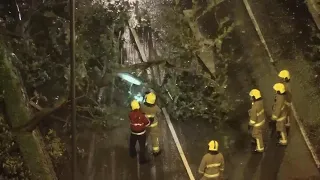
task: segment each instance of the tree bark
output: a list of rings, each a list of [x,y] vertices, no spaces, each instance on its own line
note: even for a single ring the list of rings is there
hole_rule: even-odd
[[[14,132],[21,131],[26,131],[31,132],[35,129],[36,129],[40,122],[46,117],[50,115],[54,112],[59,109],[65,104],[67,103],[67,101],[63,101],[61,102],[53,107],[54,108],[44,108],[39,112],[38,112],[29,120],[24,124],[20,126],[12,128]]]
[[[29,121],[30,113],[28,106],[28,99],[25,90],[18,72],[16,68],[12,65],[11,58],[7,52],[5,46],[2,44],[0,44],[0,91],[4,92],[4,96],[5,112],[8,118],[8,122],[11,124],[13,128],[21,126],[25,124]],[[32,173],[31,180],[57,180],[57,177],[54,171],[52,163],[48,154],[44,149],[44,143],[41,135],[38,129],[33,130],[35,131],[29,132],[20,132],[16,133],[16,140],[19,145],[21,153],[24,159],[27,166]]]

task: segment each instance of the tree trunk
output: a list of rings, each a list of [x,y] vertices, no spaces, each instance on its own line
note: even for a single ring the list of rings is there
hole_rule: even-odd
[[[12,64],[11,59],[4,46],[0,43],[0,91],[4,92],[4,96],[5,112],[7,116],[9,122],[13,128],[21,126],[28,122],[30,118],[30,112],[28,106],[28,99],[23,86],[21,79],[17,70]],[[33,130],[35,131],[29,132],[21,131],[16,133],[16,140],[19,145],[22,155],[27,166],[32,174],[31,179],[36,180],[57,180],[50,157],[44,149],[44,143],[41,135],[38,129]]]

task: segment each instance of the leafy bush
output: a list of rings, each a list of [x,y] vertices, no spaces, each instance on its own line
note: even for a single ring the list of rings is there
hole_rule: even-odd
[[[49,129],[49,130],[46,136],[45,135],[46,144],[46,148],[51,158],[54,160],[56,166],[62,162],[63,156],[66,150],[65,145],[57,135],[55,131],[51,129]]]
[[[1,162],[0,171],[0,180],[2,176],[5,180],[12,180],[17,179],[22,180],[26,180],[30,179],[30,174],[29,170],[25,167],[22,156],[20,155],[18,146],[14,140],[14,136],[10,130],[10,128],[1,115],[0,118],[0,164]]]

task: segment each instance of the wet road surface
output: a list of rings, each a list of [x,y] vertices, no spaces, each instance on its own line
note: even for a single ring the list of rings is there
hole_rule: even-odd
[[[162,135],[160,139],[161,147],[163,150],[162,154],[157,157],[153,158],[151,154],[149,154],[151,161],[149,164],[139,165],[137,158],[133,159],[130,159],[128,149],[129,135],[128,122],[124,121],[122,126],[111,132],[107,134],[106,141],[99,143],[97,148],[99,152],[95,155],[99,162],[99,158],[104,157],[104,159],[101,166],[101,170],[99,171],[94,179],[96,180],[100,179],[117,180],[163,180],[167,179],[174,180],[187,180],[188,178],[187,174],[177,149],[175,145],[168,127],[165,122],[165,120],[161,116],[160,126]],[[149,150],[151,153],[151,148],[149,144]]]
[[[320,179],[319,171],[316,168],[315,164],[299,130],[295,121],[293,121],[290,131],[289,138],[289,144],[285,149],[283,148],[274,147],[274,143],[271,141],[267,144],[268,146],[265,154],[260,164],[260,168],[255,175],[255,179]],[[247,14],[242,11],[243,7],[242,3],[238,2],[236,14],[236,18],[240,25],[238,31],[242,38],[242,44],[245,50],[246,58],[248,64],[252,69],[251,77],[254,77],[258,87],[262,92],[267,113],[269,116],[271,113],[271,108],[274,98],[274,93],[272,89],[273,84],[278,81],[276,73],[270,63],[266,53],[263,49],[263,47],[260,43],[257,36],[253,36],[254,30]],[[275,11],[285,7],[279,6],[276,7],[270,6],[270,2],[261,3],[259,7],[255,6],[253,2],[257,3],[259,1],[253,0],[248,2],[252,4],[251,8],[256,16],[255,12],[260,13],[262,8],[267,11],[276,15]],[[272,31],[273,27],[282,26],[278,23],[276,24],[270,19],[265,19],[256,17],[259,24],[261,24],[261,28],[263,32]],[[277,39],[278,46],[287,48],[285,43],[293,39],[284,39],[284,37],[289,37],[283,35],[283,31],[278,33],[274,33],[273,40]],[[283,51],[283,56],[290,56],[290,50]],[[275,49],[270,52],[275,56]],[[267,42],[271,39],[265,37]],[[268,34],[270,38],[272,34]]]
[[[289,145],[286,147],[276,147],[274,138],[270,138],[269,131],[265,134],[266,151],[263,155],[255,154],[251,154],[250,137],[246,130],[247,120],[248,122],[247,111],[250,107],[250,101],[247,93],[253,88],[258,87],[263,93],[267,114],[270,115],[274,96],[272,89],[272,85],[277,81],[276,73],[270,64],[266,52],[261,44],[242,2],[237,0],[234,10],[236,21],[240,25],[236,27],[236,32],[241,39],[238,39],[242,55],[243,60],[231,64],[229,68],[230,83],[228,91],[231,95],[232,101],[236,102],[236,108],[230,126],[220,127],[220,128],[206,122],[196,122],[190,119],[183,122],[172,120],[192,171],[196,178],[199,179],[197,172],[198,166],[202,157],[206,153],[208,140],[215,139],[220,142],[220,150],[225,155],[226,163],[225,177],[231,180],[248,180],[252,179],[261,180],[266,180],[315,179],[320,179],[319,173],[314,163],[302,137],[296,123],[293,121],[289,136]],[[128,133],[126,127],[121,130],[114,131],[111,136],[118,145],[100,151],[107,156],[106,168],[109,172],[104,172],[106,179],[136,179],[140,171],[140,179],[176,180],[174,179],[188,180],[187,175],[177,150],[164,119],[161,124],[163,136],[162,139],[163,154],[156,158],[151,166],[141,166],[139,171],[136,161],[128,161],[127,151]],[[276,50],[272,50],[274,55]],[[116,178],[121,174],[120,178]]]
[[[225,155],[226,163],[226,168],[225,177],[234,180],[241,180],[258,179],[265,180],[316,179],[320,179],[319,171],[316,168],[315,164],[299,130],[295,121],[292,122],[289,137],[289,145],[285,147],[276,146],[276,142],[274,137],[270,135],[270,131],[265,132],[265,138],[266,152],[262,155],[250,153],[250,137],[246,132],[246,127],[248,119],[247,115],[247,111],[250,107],[248,92],[253,88],[258,88],[262,91],[267,115],[271,116],[271,108],[274,98],[274,93],[272,89],[273,84],[278,81],[276,72],[270,62],[263,46],[260,41],[249,17],[246,11],[242,1],[235,1],[234,6],[234,13],[235,21],[240,25],[236,27],[236,32],[239,38],[238,40],[242,55],[242,60],[238,62],[233,62],[229,68],[230,83],[228,87],[233,100],[238,103],[235,110],[234,124],[227,127],[216,127],[205,122],[196,122],[191,120],[183,122],[175,122],[175,127],[193,172],[197,175],[197,168],[204,153],[206,153],[207,142],[212,139],[217,139],[220,143],[220,150]],[[292,56],[292,50],[286,46],[286,43],[292,41],[292,37],[283,35],[282,31],[278,31],[278,34],[272,31],[272,26],[284,26],[276,22],[259,18],[258,23],[263,25],[264,30],[269,32],[267,40],[278,40],[279,44],[273,47],[272,53],[279,56],[275,50],[276,47],[284,47],[282,56]],[[270,2],[260,3],[260,7],[270,12]],[[253,6],[253,11],[258,10]],[[203,32],[209,32],[204,29]],[[274,33],[273,37],[270,32]],[[291,53],[287,55],[284,53]]]
[[[138,162],[139,155],[135,158],[131,158],[129,155],[129,137],[130,133],[129,126],[129,121],[126,113],[115,122],[116,127],[108,130],[96,132],[93,130],[88,129],[80,131],[77,139],[79,156],[78,157],[78,166],[77,179],[82,180],[188,180],[189,178],[186,171],[168,127],[165,121],[164,117],[160,117],[159,123],[161,128],[160,147],[163,151],[158,157],[153,157],[151,153],[151,144],[148,145],[149,152],[148,157],[152,160],[147,164],[140,165]],[[70,173],[71,172],[70,165],[66,164],[64,166],[58,175],[60,180],[68,180],[71,178]],[[152,142],[150,138],[148,142]],[[138,143],[136,146],[138,150]]]
[[[239,48],[242,55],[242,60],[232,63],[229,68],[230,83],[228,89],[232,103],[235,103],[235,109],[229,124],[223,127],[217,127],[207,122],[201,122],[194,120],[187,120],[183,122],[172,119],[173,123],[175,129],[193,173],[198,180],[200,178],[197,171],[201,158],[207,152],[207,143],[213,139],[218,140],[220,144],[220,150],[225,156],[226,164],[225,177],[230,180],[251,180],[249,179],[261,180],[320,179],[319,173],[304,142],[296,123],[292,123],[289,138],[289,145],[286,147],[276,147],[274,138],[270,138],[269,132],[266,132],[265,138],[266,144],[266,151],[263,155],[251,153],[250,136],[247,132],[247,126],[248,120],[247,111],[250,107],[250,103],[248,93],[252,88],[258,87],[262,92],[266,109],[268,115],[270,115],[274,96],[272,89],[272,85],[277,81],[276,73],[270,64],[266,52],[261,44],[242,2],[243,1],[235,1],[234,8],[235,21],[240,25],[235,29],[239,39],[234,39],[239,42]],[[150,164],[138,166],[137,159],[130,159],[128,151],[129,125],[125,116],[125,120],[121,121],[119,127],[111,131],[98,136],[104,136],[104,139],[98,138],[94,139],[95,149],[90,161],[88,157],[84,159],[88,166],[92,163],[91,171],[86,173],[86,169],[82,170],[87,176],[83,175],[81,176],[83,180],[97,180],[101,179],[116,180],[187,180],[189,179],[168,127],[162,116],[160,122],[162,134],[161,139],[161,145],[164,153],[152,160]],[[90,139],[91,134],[85,135],[88,140],[86,149],[90,155]]]

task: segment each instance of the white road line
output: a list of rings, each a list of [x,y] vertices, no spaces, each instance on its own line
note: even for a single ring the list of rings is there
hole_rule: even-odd
[[[293,112],[293,114],[296,120],[301,133],[308,148],[313,158],[318,169],[320,169],[320,162],[311,143],[306,133],[302,123],[300,120],[300,119],[296,111],[294,105],[293,107],[293,103],[291,107],[291,108]]]
[[[319,170],[320,166],[320,162],[310,141],[306,134],[306,132],[302,123],[295,108],[292,103],[292,105],[291,108],[293,112],[293,114],[295,118],[301,133],[306,144],[309,150],[316,165]],[[256,20],[251,9],[250,5],[247,0],[243,0],[243,2],[246,8],[251,20],[253,23],[260,39],[261,41],[264,45],[265,49],[268,53],[269,59],[270,57],[270,62],[274,62],[274,60],[273,60],[267,45],[262,34],[262,33]],[[278,72],[274,66],[271,67],[274,69],[278,74]]]
[[[175,143],[180,155],[187,172],[188,176],[189,176],[190,180],[195,180],[188,162],[184,153],[181,145],[178,138],[176,133],[172,124],[169,116],[165,108],[162,108],[163,113],[164,115],[169,128]]]
[[[243,2],[249,15],[252,22],[259,37],[261,42],[264,46],[265,50],[266,50],[269,57],[271,63],[275,62],[274,61],[269,50],[269,49],[263,36],[259,26],[255,18],[251,8],[247,0],[243,0]]]

